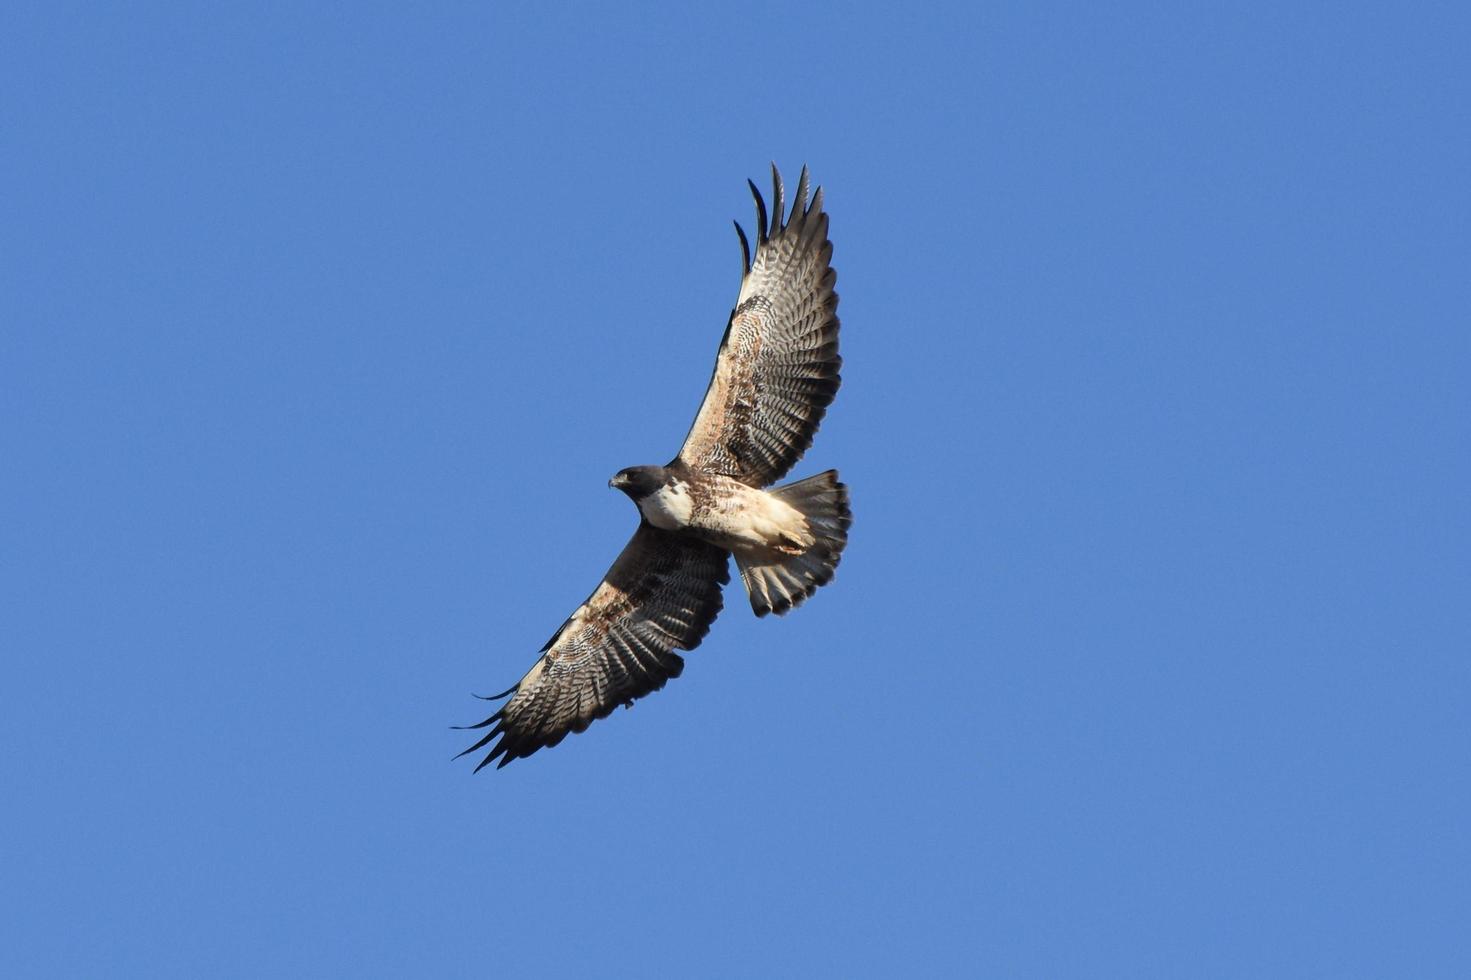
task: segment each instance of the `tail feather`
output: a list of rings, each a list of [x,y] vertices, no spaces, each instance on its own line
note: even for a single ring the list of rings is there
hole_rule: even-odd
[[[847,542],[847,531],[852,521],[847,487],[839,481],[836,470],[829,471],[768,492],[804,514],[815,543],[797,555],[736,552],[735,557],[756,616],[764,616],[772,612],[781,615],[803,602],[818,588],[831,580]]]

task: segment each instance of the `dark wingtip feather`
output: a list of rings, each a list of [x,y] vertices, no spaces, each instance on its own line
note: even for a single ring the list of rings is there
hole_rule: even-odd
[[[452,730],[478,730],[486,727],[501,717],[501,713],[497,712],[496,714],[477,724],[466,726],[450,726]]]
[[[775,235],[782,229],[785,218],[785,202],[784,187],[781,176],[776,164],[772,161],[771,166],[773,190],[773,206],[769,235]]]
[[[501,762],[502,765],[514,758],[529,754],[529,752],[521,751],[525,747],[524,743],[512,744],[510,733],[505,733],[489,752],[477,765],[474,771],[477,773],[499,757],[504,756]]]
[[[742,250],[743,266],[743,276],[750,273],[751,268],[751,254],[749,242],[745,233],[739,222],[733,222],[737,232]]]
[[[454,756],[455,760],[465,755],[478,750],[482,748],[503,734],[503,729],[499,725],[494,729],[488,733],[471,746]],[[489,720],[495,720],[500,716],[497,716]],[[504,739],[501,740],[503,745]]]
[[[826,237],[828,226],[828,219],[826,214],[822,212],[823,200],[822,188],[818,187],[814,193],[810,206],[805,214],[800,239],[800,247],[804,249],[810,249],[815,242]]]
[[[808,211],[807,206],[809,183],[808,167],[804,164],[801,169],[796,197],[793,203],[793,218],[806,215]]]
[[[748,186],[754,198],[757,216],[758,244],[764,244],[768,239],[768,221],[766,204],[759,190],[752,180],[748,180]]]

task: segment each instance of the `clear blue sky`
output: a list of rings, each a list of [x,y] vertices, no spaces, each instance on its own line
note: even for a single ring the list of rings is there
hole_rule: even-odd
[[[5,976],[534,976],[1461,977],[1471,975],[1471,658],[1471,16],[1463,5],[990,4],[848,5],[256,4],[12,4],[0,32],[0,367],[3,908]],[[788,618],[756,621],[738,590],[679,681],[556,748],[494,773],[451,761],[486,694],[514,683],[628,538],[636,512],[605,480],[619,467],[671,457],[701,397],[739,277],[736,219],[771,159],[826,186],[842,304],[845,385],[796,477],[837,466],[853,488],[856,525],[837,581]]]

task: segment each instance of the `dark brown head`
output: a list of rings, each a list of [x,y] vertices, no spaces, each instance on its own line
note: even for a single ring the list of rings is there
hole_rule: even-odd
[[[666,482],[666,471],[664,467],[656,466],[637,466],[620,470],[609,482],[609,486],[621,490],[632,499],[637,501],[653,493]]]

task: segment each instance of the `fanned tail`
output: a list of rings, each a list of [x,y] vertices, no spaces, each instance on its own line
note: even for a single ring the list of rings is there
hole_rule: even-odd
[[[831,580],[847,542],[847,531],[851,524],[848,490],[834,469],[768,492],[804,514],[816,542],[798,555],[735,552],[735,558],[755,613],[760,617],[772,612],[781,615],[803,602],[818,588]]]

